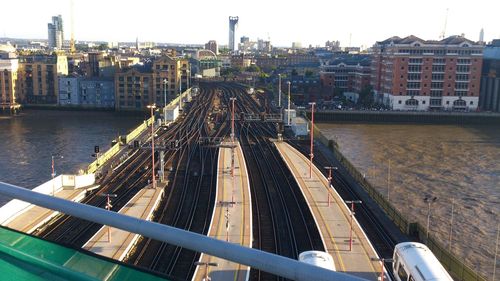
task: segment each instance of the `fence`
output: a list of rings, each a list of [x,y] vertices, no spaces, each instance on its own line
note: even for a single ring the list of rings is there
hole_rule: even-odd
[[[361,185],[370,196],[384,211],[387,215],[399,228],[405,234],[416,237],[426,244],[456,281],[486,281],[486,278],[480,275],[446,249],[433,237],[426,238],[425,230],[418,222],[411,222],[392,206],[379,191],[377,191],[345,156],[340,151],[337,143],[323,135],[319,129],[315,124],[314,129],[314,137],[329,148],[340,162],[354,179]]]
[[[87,175],[88,174],[96,172],[98,168],[104,164],[120,151],[120,145],[125,145],[138,136],[146,129],[150,126],[153,121],[153,117],[146,120],[140,125],[125,136],[120,136],[118,142],[89,165],[86,171]],[[179,96],[170,102],[169,105],[171,105],[179,103],[181,98],[189,98],[191,94],[191,88],[189,88]]]
[[[121,136],[119,141],[108,150],[101,155],[94,161],[88,166],[86,173],[89,174],[96,172],[98,168],[104,164],[120,151],[120,145],[125,144],[139,135],[147,128],[151,125],[152,119],[153,118],[149,118],[131,132],[125,136]]]

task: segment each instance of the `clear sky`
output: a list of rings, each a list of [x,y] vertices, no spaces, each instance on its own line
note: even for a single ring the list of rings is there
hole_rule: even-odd
[[[149,41],[175,43],[204,43],[212,39],[223,45],[228,43],[228,16],[239,16],[239,25],[236,33],[237,43],[241,36],[248,36],[253,40],[270,38],[274,46],[290,46],[293,41],[301,42],[303,46],[314,45],[323,45],[328,40],[339,40],[342,46],[371,46],[375,41],[379,41],[395,35],[402,37],[412,34],[425,39],[438,39],[444,27],[446,11],[449,7],[446,35],[455,35],[464,33],[467,38],[478,41],[480,29],[484,28],[486,41],[500,37],[500,1],[496,0],[356,0],[310,0],[306,1],[264,0],[243,1],[239,0],[199,0],[179,1],[157,0],[74,0],[74,31],[76,40],[117,41],[135,41],[136,36],[142,41]],[[4,1],[1,6],[0,27],[0,36],[20,38],[47,38],[47,25],[53,15],[62,14],[65,27],[65,38],[70,39],[70,0],[24,0],[20,1]]]

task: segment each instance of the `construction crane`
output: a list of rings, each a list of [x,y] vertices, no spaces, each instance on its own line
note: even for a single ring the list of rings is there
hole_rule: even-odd
[[[445,34],[447,26],[447,22],[448,18],[449,8],[447,8],[446,11],[446,13],[444,25],[442,32],[439,38],[442,39],[446,38],[445,37]]]
[[[76,50],[75,46],[74,33],[74,1],[72,0],[70,0],[70,26],[71,30],[70,47],[70,53],[73,54],[74,54]]]

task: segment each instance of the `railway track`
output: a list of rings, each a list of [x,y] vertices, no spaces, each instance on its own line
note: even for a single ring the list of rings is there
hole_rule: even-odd
[[[324,246],[309,209],[301,193],[300,189],[289,172],[269,140],[270,137],[275,137],[277,132],[273,126],[269,124],[246,122],[239,125],[240,139],[247,164],[249,174],[252,198],[254,225],[253,224],[254,247],[269,252],[296,259],[300,252],[308,250],[324,250]],[[248,96],[241,87],[227,89],[228,96],[237,96],[237,107],[239,112],[259,114],[263,111],[262,103]],[[251,269],[250,280],[283,280],[283,278],[264,272]]]
[[[171,184],[167,200],[159,206],[157,221],[166,224],[196,232],[206,234],[209,228],[212,209],[214,205],[217,170],[217,147],[202,147],[198,142],[199,137],[220,136],[227,131],[226,126],[218,126],[213,136],[206,121],[209,114],[208,109],[211,108],[216,89],[212,86],[207,89],[203,89],[201,94],[205,102],[200,102],[199,111],[192,116],[186,117],[192,119],[190,128],[186,135],[187,141],[183,147]],[[195,267],[194,263],[200,257],[198,253],[172,245],[147,238],[139,243],[137,250],[126,262],[146,268],[181,279],[186,280],[192,276]]]

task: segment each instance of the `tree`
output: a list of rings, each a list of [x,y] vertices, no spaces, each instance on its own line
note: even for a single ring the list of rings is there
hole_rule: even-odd
[[[98,47],[98,50],[103,51],[108,49],[108,45],[103,43],[104,44],[100,44]]]
[[[370,84],[362,89],[359,95],[358,104],[361,104],[365,106],[369,106],[373,104],[374,100],[373,99],[373,88]]]
[[[252,65],[248,66],[245,70],[248,72],[261,72],[261,69],[256,65]]]
[[[305,75],[307,77],[312,77],[313,73],[314,72],[310,70],[306,70]]]

